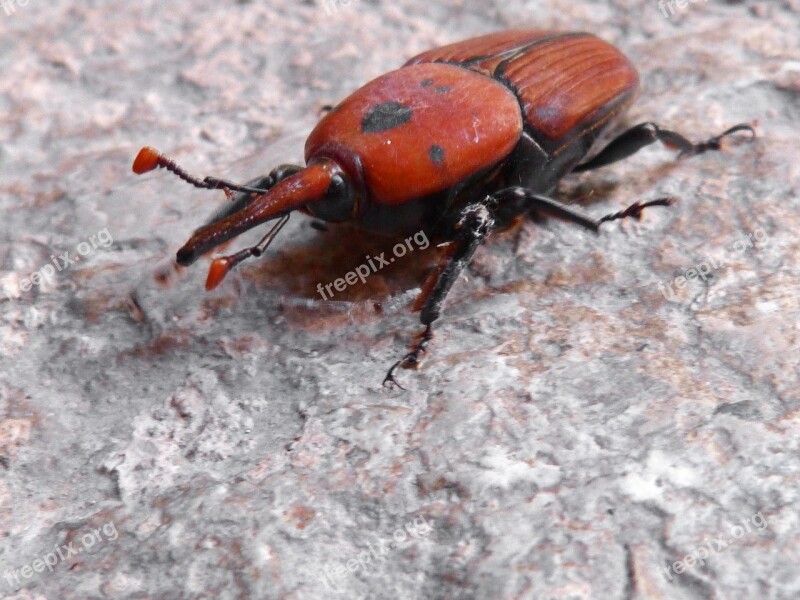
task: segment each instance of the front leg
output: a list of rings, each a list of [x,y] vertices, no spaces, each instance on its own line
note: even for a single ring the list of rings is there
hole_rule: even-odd
[[[493,231],[495,223],[490,207],[495,205],[495,200],[490,196],[483,201],[466,207],[462,212],[454,228],[454,238],[440,264],[428,277],[414,306],[421,307],[420,321],[426,327],[412,350],[390,368],[383,382],[384,387],[388,383],[392,383],[403,389],[394,378],[394,373],[397,368],[416,368],[421,364],[420,356],[425,353],[428,344],[432,338],[432,324],[440,315],[442,305],[452,286],[469,263],[476,250]]]

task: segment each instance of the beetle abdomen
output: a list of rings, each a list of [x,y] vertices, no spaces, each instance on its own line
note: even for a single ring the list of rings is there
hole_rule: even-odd
[[[582,148],[587,151],[599,131],[614,117],[624,111],[635,98],[639,89],[639,79],[635,68],[625,56],[611,45],[588,33],[564,33],[536,30],[513,30],[480,37],[429,51],[412,58],[407,64],[430,62],[448,62],[489,75],[501,81],[514,91],[522,108],[527,131],[550,154],[558,154],[564,147],[574,147],[577,138],[586,138]]]

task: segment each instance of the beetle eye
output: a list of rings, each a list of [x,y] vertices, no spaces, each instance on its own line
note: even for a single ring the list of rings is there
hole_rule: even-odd
[[[320,201],[310,202],[305,207],[307,212],[320,219],[331,222],[343,221],[352,219],[355,206],[355,192],[347,176],[341,172],[337,172],[331,178],[331,182],[324,196]]]

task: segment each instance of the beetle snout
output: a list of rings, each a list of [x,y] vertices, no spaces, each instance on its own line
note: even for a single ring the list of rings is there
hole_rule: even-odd
[[[231,215],[196,231],[175,256],[179,265],[186,266],[191,264],[204,253],[264,222],[281,219],[293,211],[302,208],[308,210],[309,206],[323,201],[333,188],[336,194],[346,197],[347,186],[338,165],[330,161],[321,161],[303,169],[281,181],[264,193],[254,196],[246,207]]]
[[[176,259],[177,263],[181,266],[188,266],[194,263],[198,259],[198,254],[192,249],[185,246],[178,250],[176,255]]]

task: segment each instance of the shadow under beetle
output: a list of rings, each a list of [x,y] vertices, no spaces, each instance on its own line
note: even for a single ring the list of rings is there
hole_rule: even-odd
[[[368,83],[327,112],[312,131],[305,144],[306,167],[282,164],[267,175],[241,185],[214,177],[195,178],[152,148],[144,147],[134,161],[133,171],[140,174],[162,166],[198,188],[222,189],[233,201],[196,232],[177,253],[177,263],[186,266],[222,243],[262,223],[276,221],[258,245],[212,260],[205,289],[214,289],[233,267],[250,256],[260,257],[295,210],[328,222],[351,221],[366,229],[390,235],[404,235],[421,230],[448,244],[439,265],[430,273],[415,304],[424,329],[410,351],[389,369],[383,384],[393,383],[396,367],[417,368],[432,337],[432,325],[439,316],[445,296],[487,236],[512,225],[519,216],[531,212],[555,216],[596,232],[603,222],[640,216],[645,207],[672,204],[671,197],[635,203],[626,209],[597,219],[550,197],[560,179],[568,174],[595,169],[625,158],[657,140],[683,157],[719,149],[722,137],[741,131],[756,135],[748,124],[740,124],[696,145],[683,136],[647,121],[628,129],[586,159],[596,140],[622,115],[639,93],[639,76],[630,61],[613,46],[588,33],[535,30],[511,30],[483,36],[423,52],[399,68]]]

